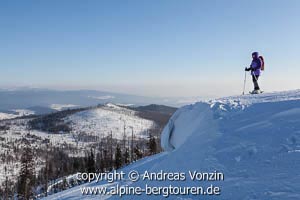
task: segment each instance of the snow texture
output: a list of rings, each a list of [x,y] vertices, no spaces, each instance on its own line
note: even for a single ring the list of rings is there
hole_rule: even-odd
[[[225,180],[214,184],[221,187],[221,196],[172,196],[168,199],[190,199],[255,200],[293,200],[300,199],[300,90],[295,91],[280,92],[230,97],[206,101],[183,107],[174,114],[163,131],[162,135],[161,144],[165,152],[140,160],[122,169],[126,174],[131,170],[138,170],[141,174],[146,170],[153,172],[186,172],[193,170],[204,172],[210,172],[215,170],[224,172]],[[151,186],[167,186],[171,184],[175,186],[208,186],[212,182],[197,182],[189,180],[183,181],[141,181],[133,182],[126,180],[113,183],[121,185],[140,186],[147,184]],[[78,186],[50,196],[46,199],[118,199],[118,196],[81,195],[80,189],[82,186]],[[122,199],[163,199],[163,196],[123,196]],[[93,182],[84,184],[83,186],[92,186],[106,187],[109,183],[103,181],[97,183]]]
[[[157,126],[155,122],[150,120],[144,119],[138,116],[136,112],[132,110],[112,104],[107,104],[101,107],[78,112],[65,118],[64,120],[72,124],[73,130],[69,133],[49,134],[43,131],[33,130],[30,131],[30,137],[28,136],[29,132],[27,129],[27,124],[30,119],[11,119],[11,121],[0,121],[0,127],[1,126],[6,124],[10,128],[7,130],[0,131],[0,153],[6,153],[13,155],[13,148],[10,144],[14,144],[20,148],[20,140],[23,138],[29,138],[31,141],[33,146],[44,146],[44,140],[49,140],[52,145],[59,147],[69,145],[77,149],[76,154],[68,152],[70,156],[84,156],[85,151],[90,148],[90,145],[96,143],[95,139],[91,140],[79,140],[79,135],[85,134],[89,136],[95,136],[99,137],[99,140],[104,137],[108,136],[112,133],[114,138],[123,139],[125,133],[125,138],[130,138],[133,132],[135,138],[147,138],[149,129],[153,128]],[[6,166],[8,170],[7,174],[11,180],[15,180],[19,172],[20,162],[10,162],[7,164],[0,162],[0,186],[5,179],[4,172],[4,167]],[[35,114],[34,112],[29,110],[23,110],[20,109],[12,111],[17,114],[6,114],[5,117],[14,118],[19,116]],[[37,171],[45,164],[37,159],[36,167]],[[0,112],[0,120],[2,116]]]
[[[136,136],[141,137],[148,137],[147,131],[156,125],[153,121],[141,118],[137,115],[135,111],[128,109],[124,108],[114,104],[109,103],[102,107],[90,110],[79,112],[66,118],[66,121],[71,123],[74,130],[73,134],[77,135],[83,132],[89,133],[89,135],[95,136],[99,136],[103,137],[108,136],[112,131],[114,138],[119,139],[123,139],[124,131],[124,125],[125,127],[125,133],[128,137],[133,131]]]
[[[14,109],[16,110],[11,110],[11,113],[8,113],[0,112],[0,120],[11,119],[18,117],[26,116],[35,114],[35,112],[27,109]]]
[[[50,108],[54,110],[61,111],[66,109],[70,109],[76,107],[78,107],[78,105],[68,104],[52,104],[51,103]]]

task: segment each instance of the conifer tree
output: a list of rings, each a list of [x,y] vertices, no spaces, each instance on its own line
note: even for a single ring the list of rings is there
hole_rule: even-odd
[[[94,153],[92,149],[90,149],[90,154],[89,152],[86,164],[86,168],[88,173],[94,173],[95,171],[95,158]]]
[[[122,165],[122,153],[120,148],[119,145],[117,145],[115,155],[115,165],[116,169],[120,168]]]
[[[124,160],[124,164],[127,165],[130,163],[130,156],[128,148],[126,148],[123,156]]]
[[[33,193],[33,189],[35,181],[35,170],[34,161],[33,152],[28,141],[27,141],[22,153],[21,158],[21,166],[19,178],[18,183],[18,198],[21,199],[27,199],[25,200],[32,198],[34,194]]]
[[[143,156],[143,154],[141,150],[137,144],[134,149],[134,152],[136,160],[141,159]]]
[[[149,153],[152,155],[156,153],[157,153],[157,146],[155,137],[154,137],[151,135],[150,135],[148,144],[149,146]]]

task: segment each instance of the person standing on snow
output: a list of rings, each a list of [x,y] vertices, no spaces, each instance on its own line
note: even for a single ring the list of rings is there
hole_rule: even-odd
[[[261,93],[260,88],[258,84],[258,79],[261,73],[262,61],[259,57],[259,53],[257,52],[253,52],[252,55],[252,60],[251,64],[249,68],[247,68],[246,66],[245,71],[250,71],[251,69],[251,73],[254,86],[254,90],[250,93],[256,94]]]

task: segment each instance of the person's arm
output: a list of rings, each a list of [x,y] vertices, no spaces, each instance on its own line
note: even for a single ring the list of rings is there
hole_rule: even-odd
[[[255,65],[254,61],[253,60],[248,68],[246,66],[245,71],[251,71],[249,70],[253,71],[253,65]]]

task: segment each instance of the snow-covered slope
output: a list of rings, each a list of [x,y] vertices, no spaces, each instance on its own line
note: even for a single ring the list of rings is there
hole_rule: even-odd
[[[0,120],[8,119],[12,119],[18,117],[26,116],[35,114],[35,112],[27,109],[14,109],[16,110],[11,110],[10,113],[8,113],[0,112]]]
[[[188,174],[189,171],[208,172],[218,171],[223,173],[225,178],[221,181],[193,181],[187,176],[186,181],[177,181],[141,180],[133,182],[128,179],[112,183],[102,182],[91,182],[48,197],[47,199],[119,199],[119,196],[82,195],[80,190],[84,187],[102,187],[121,186],[140,187],[144,188],[146,184],[152,187],[166,187],[170,185],[174,187],[201,186],[206,187],[212,184],[221,188],[221,194],[216,196],[178,195],[170,196],[170,199],[213,199],[248,200],[253,199],[266,200],[275,199],[282,200],[289,199],[293,200],[300,199],[300,90],[292,91],[230,97],[203,102],[183,107],[175,113],[162,133],[162,146],[165,152],[141,160],[121,170],[127,174],[132,170],[138,171],[142,178],[145,171],[175,173],[182,172]],[[138,196],[124,195],[121,199],[163,199],[162,195],[154,195],[148,196],[144,193]]]
[[[13,119],[4,121],[0,121],[0,158],[2,154],[4,158],[10,161],[4,162],[1,159],[0,166],[0,185],[5,181],[4,168],[8,169],[8,177],[12,180],[16,182],[20,165],[18,155],[14,151],[16,145],[20,149],[22,138],[26,138],[30,140],[32,145],[38,148],[44,148],[45,144],[48,140],[51,145],[64,149],[65,152],[71,156],[84,156],[86,151],[90,149],[91,146],[99,143],[101,139],[112,134],[112,138],[116,139],[131,138],[133,132],[135,140],[148,136],[149,130],[156,127],[157,125],[154,121],[145,119],[137,115],[137,112],[114,104],[107,104],[105,105],[88,109],[68,116],[63,119],[73,127],[69,134],[63,132],[55,134],[51,134],[38,130],[28,130],[28,122],[33,118],[23,119]],[[26,115],[31,115],[35,112],[28,110],[22,110],[21,109],[12,111],[13,114],[0,115],[0,120],[5,117],[5,119],[18,117]],[[36,165],[37,172],[45,163],[36,157],[37,164]],[[76,149],[71,151],[68,149]]]
[[[124,125],[125,129],[126,136],[131,136],[132,131],[140,137],[148,137],[147,131],[156,125],[154,122],[146,119],[141,118],[137,115],[135,111],[109,103],[104,106],[95,109],[83,111],[70,116],[65,119],[66,121],[71,123],[74,131],[72,133],[76,135],[84,132],[94,136],[98,136],[102,137],[107,136],[112,133],[114,138],[118,139],[122,139],[124,135]]]
[[[49,107],[54,110],[61,111],[65,109],[68,109],[72,108],[79,107],[78,105],[68,104],[51,104]]]

